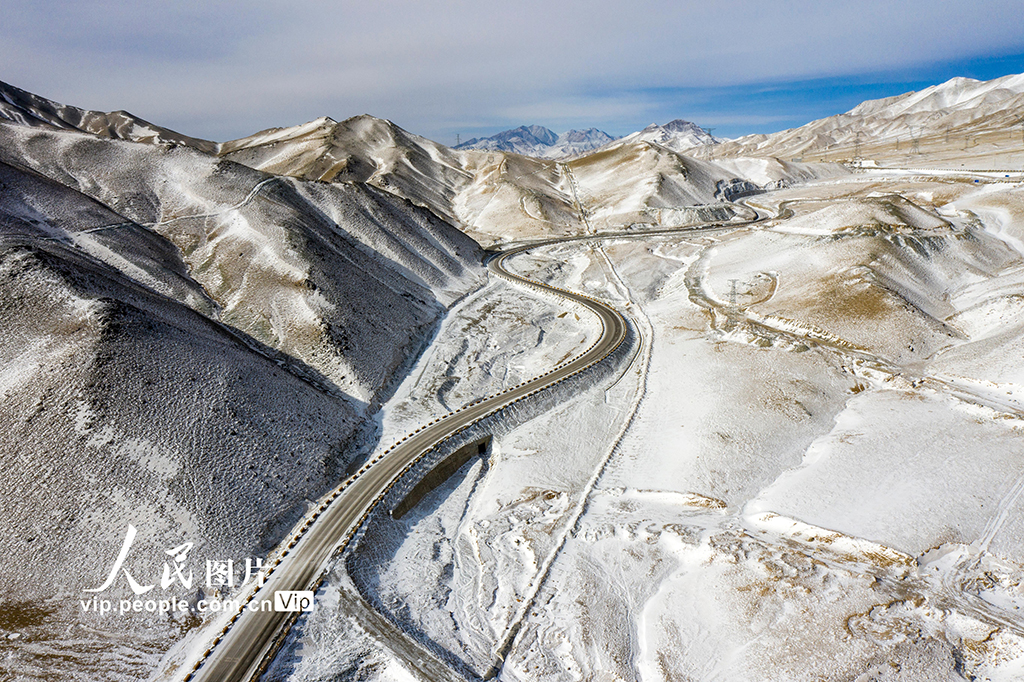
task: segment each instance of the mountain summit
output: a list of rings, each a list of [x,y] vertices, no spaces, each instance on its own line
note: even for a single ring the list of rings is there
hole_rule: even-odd
[[[559,135],[544,126],[530,125],[504,131],[485,138],[474,138],[455,147],[457,149],[471,149],[491,151],[501,151],[542,158],[559,158],[576,156],[608,144],[617,139],[595,128],[590,128],[583,130],[571,130]]]
[[[720,140],[714,137],[706,130],[694,123],[681,119],[676,119],[663,125],[652,124],[640,131],[624,137],[622,141],[635,142],[645,141],[655,143],[676,151],[713,144],[717,144]]]

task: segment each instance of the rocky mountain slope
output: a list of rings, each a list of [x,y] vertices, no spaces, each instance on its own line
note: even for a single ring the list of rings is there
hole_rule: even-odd
[[[196,624],[193,616],[100,615],[78,607],[103,582],[131,524],[139,530],[124,568],[144,585],[155,583],[168,550],[190,542],[195,580],[152,593],[194,601],[205,591],[204,561],[232,559],[237,567],[267,554],[307,505],[340,479],[378,437],[372,415],[425,346],[448,305],[483,283],[479,249],[470,239],[429,211],[365,183],[312,183],[262,172],[158,135],[131,141],[86,129],[103,116],[50,107],[63,117],[44,119],[45,103],[0,122],[0,398],[0,459],[9,473],[3,493],[4,569],[0,574],[8,626],[26,639],[6,641],[0,677],[36,676],[69,679],[145,679],[166,648]],[[101,597],[115,599],[133,596],[121,577]]]
[[[27,126],[73,130],[89,133],[105,138],[132,141],[187,145],[204,152],[213,152],[218,148],[215,142],[189,137],[168,129],[158,126],[125,111],[105,112],[90,111],[52,101],[0,81],[0,119]]]

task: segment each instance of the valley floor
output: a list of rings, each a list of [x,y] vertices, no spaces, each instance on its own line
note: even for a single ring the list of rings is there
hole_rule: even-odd
[[[629,314],[641,337],[640,351],[619,373],[498,436],[488,457],[473,459],[405,516],[395,537],[362,544],[355,555],[336,565],[312,613],[295,629],[269,677],[296,681],[436,679],[446,660],[457,674],[512,680],[1012,680],[1024,678],[1024,370],[1024,190],[1020,185],[875,171],[757,196],[750,203],[780,218],[717,234],[621,238],[542,247],[512,261],[521,274],[603,298]],[[461,303],[384,412],[382,447],[433,415],[546,370],[597,335],[596,323],[574,310],[497,280]],[[386,621],[366,615],[365,600],[378,606]]]

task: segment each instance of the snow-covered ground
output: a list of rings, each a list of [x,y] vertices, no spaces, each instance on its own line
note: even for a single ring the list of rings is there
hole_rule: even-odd
[[[348,562],[355,584],[339,563],[325,592],[360,589],[403,633],[455,669],[505,680],[962,680],[1015,680],[1024,675],[1024,545],[1024,424],[1018,347],[1024,287],[1022,191],[1013,185],[981,186],[917,177],[860,176],[784,190],[757,199],[792,216],[727,233],[626,239],[545,247],[512,261],[522,273],[605,298],[630,312],[644,340],[630,368],[499,437],[487,459],[474,459],[403,518],[386,544],[364,545]],[[359,669],[365,679],[425,679],[408,657],[379,654],[396,637],[362,626],[354,653],[332,644],[339,612],[353,623],[353,608],[326,605],[298,630],[276,679],[326,680],[375,654],[377,663]],[[552,313],[538,316],[529,294],[493,296],[487,288],[447,320],[430,353],[385,411],[385,433],[398,432],[435,409],[456,357],[462,362],[475,310],[494,297],[526,319],[565,321]],[[587,332],[585,322],[514,334],[516,314],[488,317],[519,353],[500,342],[489,351],[519,367],[542,367]],[[456,385],[501,385],[485,347],[477,340]]]
[[[478,247],[524,239],[629,231],[633,236],[546,246],[512,260],[521,273],[606,299],[630,315],[639,342],[628,363],[588,384],[578,383],[538,417],[511,410],[489,447],[398,519],[381,519],[333,570],[313,613],[301,619],[269,674],[274,680],[437,679],[463,674],[509,680],[1012,680],[1024,678],[1024,445],[1024,191],[1012,178],[966,172],[866,171],[764,156],[831,160],[866,151],[904,166],[1009,163],[1019,158],[1019,140],[1005,124],[1020,106],[1020,78],[988,84],[956,81],[791,131],[676,152],[661,133],[560,163],[499,152],[451,150],[374,117],[317,121],[221,144],[192,139],[122,113],[83,112],[0,85],[0,327],[1,456],[7,470],[0,677],[138,680],[200,624],[193,615],[107,620],[77,610],[82,590],[97,584],[128,523],[143,522],[131,570],[155,576],[170,546],[194,540],[202,558],[264,556],[309,503],[365,458],[443,412],[547,370],[594,341],[598,321],[574,306],[485,276]],[[643,235],[643,228],[681,226],[705,220],[732,221],[735,228],[668,236]],[[747,228],[747,204],[779,217]]]

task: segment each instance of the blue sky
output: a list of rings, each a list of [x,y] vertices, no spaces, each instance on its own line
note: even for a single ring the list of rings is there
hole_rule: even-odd
[[[713,128],[716,136],[734,137],[751,133],[768,133],[802,125],[808,121],[847,111],[865,100],[883,98],[925,88],[958,76],[986,80],[1024,72],[1024,52],[1003,55],[989,55],[943,61],[886,71],[788,81],[762,82],[720,87],[690,88],[654,88],[633,93],[634,97],[647,99],[652,102],[652,120],[663,122],[672,118],[677,111],[686,111],[697,123]]]
[[[1024,43],[1020,0],[967,3],[960,0],[776,0],[661,1],[469,0],[380,0],[355,2],[348,0],[187,0],[171,3],[148,0],[40,0],[29,3],[1,0],[0,79],[59,102],[101,110],[125,109],[152,121],[198,137],[227,141],[272,126],[294,125],[324,115],[339,119],[365,112],[390,119],[409,130],[446,143],[533,122],[559,131],[593,126],[621,136],[652,123],[685,117],[726,136],[779,130],[849,109],[863,100],[919,89],[960,75],[986,79],[1024,71]]]

